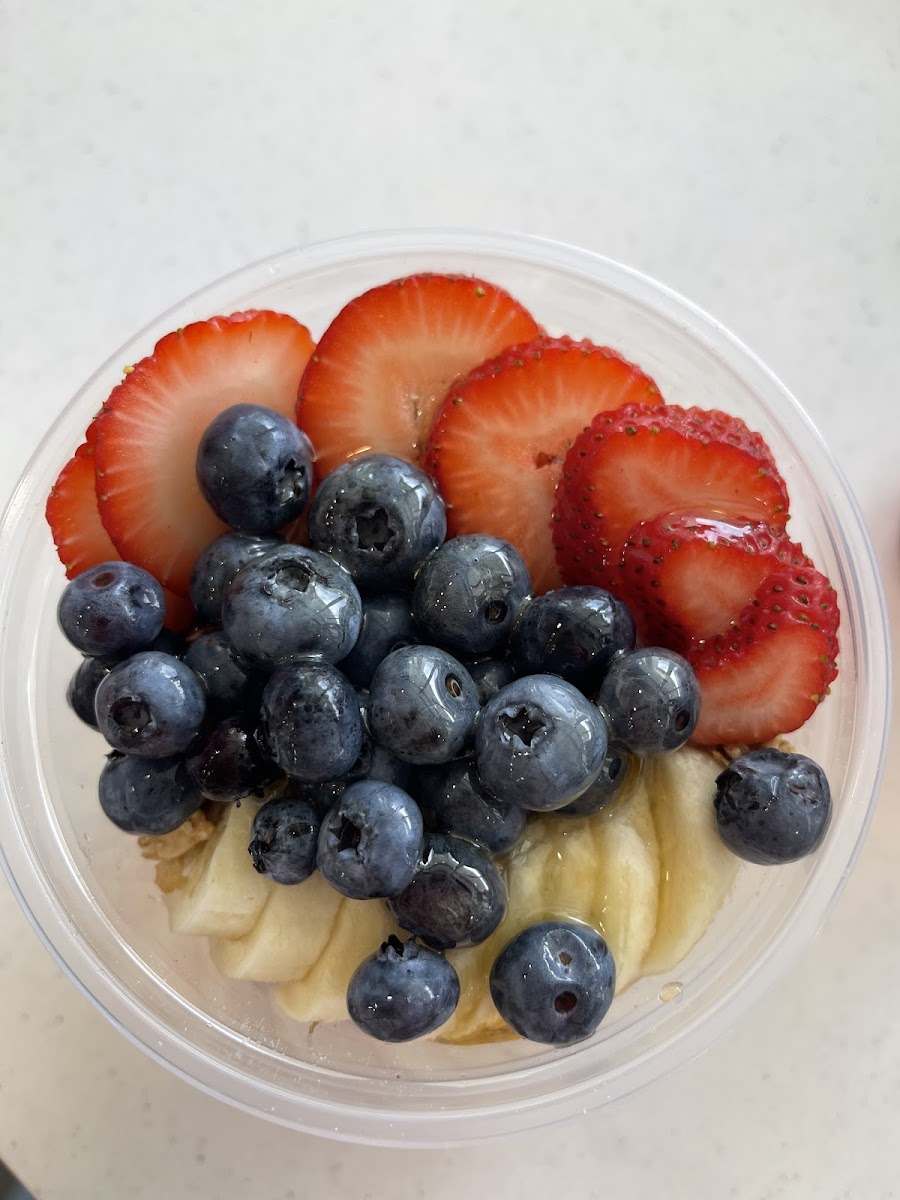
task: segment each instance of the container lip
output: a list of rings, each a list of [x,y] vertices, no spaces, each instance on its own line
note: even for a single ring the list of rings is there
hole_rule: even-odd
[[[814,876],[779,935],[761,956],[685,1029],[606,1080],[598,1098],[598,1085],[586,1080],[511,1103],[508,1098],[468,1109],[412,1112],[373,1104],[354,1107],[303,1096],[248,1077],[202,1053],[173,1027],[162,1022],[137,995],[127,993],[59,904],[51,883],[37,868],[17,814],[5,740],[0,738],[0,778],[7,803],[0,805],[0,864],[25,912],[53,956],[77,985],[133,1043],[201,1089],[242,1109],[292,1127],[345,1140],[390,1146],[440,1147],[476,1141],[561,1120],[608,1095],[623,1096],[666,1071],[695,1057],[720,1037],[773,985],[832,909],[862,845],[884,767],[891,702],[890,645],[885,600],[871,544],[853,494],[815,426],[788,390],[749,348],[701,308],[643,274],[596,253],[535,235],[452,228],[421,228],[345,235],[272,256],[232,272],[169,308],[121,347],[86,381],[38,445],[13,492],[0,523],[0,623],[5,624],[13,571],[26,520],[32,518],[47,489],[40,478],[69,451],[80,431],[72,418],[82,398],[129,359],[131,351],[158,337],[174,319],[200,304],[217,309],[226,298],[271,279],[320,266],[421,252],[478,254],[561,269],[631,298],[672,320],[687,337],[713,350],[747,383],[768,413],[772,405],[760,394],[763,384],[777,394],[789,420],[811,439],[812,450],[829,465],[829,492],[843,507],[837,519],[854,570],[859,606],[868,617],[859,634],[870,677],[863,704],[869,742],[880,732],[878,758],[859,765],[858,783],[869,798],[837,878],[828,881],[828,895]]]

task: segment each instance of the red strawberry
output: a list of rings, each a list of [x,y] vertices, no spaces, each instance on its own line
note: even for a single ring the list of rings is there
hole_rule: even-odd
[[[162,338],[150,356],[137,364],[114,390],[96,421],[96,487],[102,521],[122,557],[146,568],[175,592],[187,593],[191,567],[199,551],[226,528],[204,501],[195,479],[195,458],[200,437],[214,416],[238,402],[262,404],[293,418],[297,386],[314,345],[307,330],[290,316],[261,310],[197,322]]]
[[[788,494],[763,437],[750,431],[740,419],[718,411],[669,405],[657,408],[631,403],[615,412],[600,414],[577,440],[566,457],[553,520],[557,561],[566,582],[614,587],[623,546],[631,529],[639,522],[667,513],[685,512],[704,516],[765,522],[782,529],[788,517]]]
[[[610,349],[583,342],[542,337],[526,345],[513,347],[477,369],[450,390],[433,427],[426,463],[447,502],[450,535],[475,532],[503,537],[518,547],[530,569],[535,590],[540,593],[562,582],[554,557],[550,518],[565,455],[581,431],[600,410],[618,407],[627,400],[663,403],[653,380]]]
[[[684,652],[691,644],[728,631],[767,576],[784,568],[812,565],[800,546],[790,541],[785,532],[760,523],[732,524],[713,518],[664,515],[638,524],[628,536],[618,569],[619,581],[615,588],[628,603],[644,644],[661,644]]]
[[[46,507],[46,515],[60,559],[66,569],[66,576],[70,579],[98,563],[115,560],[120,557],[100,520],[95,489],[94,447],[86,443],[79,447],[72,459],[64,467],[50,493]],[[166,608],[165,627],[181,632],[193,623],[194,610],[189,600],[165,590]]]
[[[689,656],[702,688],[701,715],[692,740],[701,744],[755,744],[799,728],[811,716],[837,674],[839,610],[836,595],[828,580],[810,565],[792,566],[768,577],[740,615],[734,629],[699,648]]]
[[[315,445],[320,478],[357,452],[375,450],[418,462],[424,454],[434,415],[452,381],[508,346],[532,339],[541,331],[529,313],[505,291],[473,277],[421,274],[400,279],[372,289],[348,303],[327,328],[304,374],[297,402],[297,420]]]

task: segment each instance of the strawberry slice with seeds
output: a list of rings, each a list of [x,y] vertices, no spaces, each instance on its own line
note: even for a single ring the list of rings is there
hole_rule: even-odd
[[[579,434],[600,410],[619,407],[627,400],[661,405],[662,399],[652,379],[609,348],[563,338],[540,337],[525,345],[513,347],[475,370],[450,389],[432,430],[426,466],[434,476],[447,504],[449,534],[486,533],[505,538],[519,550],[530,569],[535,590],[540,593],[562,582],[554,556],[550,520],[564,457]]]
[[[204,500],[195,478],[195,460],[200,437],[214,417],[237,402],[265,405],[293,419],[297,387],[314,345],[306,328],[288,315],[257,310],[195,323],[161,338],[151,355],[135,365],[111,394],[96,422],[96,489],[102,522],[122,557],[147,569],[169,588],[185,596],[193,562],[200,551],[226,528]]]
[[[765,441],[738,418],[718,411],[667,405],[654,408],[643,404],[629,404],[614,412],[601,413],[579,437],[566,457],[553,518],[557,562],[567,583],[588,583],[614,588],[625,540],[636,523],[667,513],[685,512],[728,520],[760,521],[782,529],[788,518],[788,495]]]
[[[88,568],[120,557],[101,521],[96,499],[94,448],[87,442],[80,446],[61,472],[49,495],[45,510],[59,557],[65,568],[67,578],[71,579]],[[189,600],[164,589],[166,605],[165,626],[173,631],[182,632],[193,624],[194,610]]]
[[[317,471],[320,478],[356,453],[370,451],[388,453],[417,463],[423,457],[436,411],[452,381],[514,343],[527,342],[541,331],[524,307],[502,289],[477,278],[423,273],[378,286],[349,302],[326,329],[304,374],[297,402],[297,421],[311,439],[317,454]]]
[[[769,575],[739,617],[733,630],[696,649],[689,657],[701,686],[702,700],[700,719],[691,740],[706,745],[761,743],[799,728],[813,713],[837,675],[839,610],[835,591],[826,577],[808,564]]]
[[[618,570],[616,590],[628,604],[644,644],[660,644],[684,652],[693,644],[729,631],[766,577],[784,568],[811,566],[808,556],[780,530],[761,523],[732,524],[714,518],[664,515],[638,524],[627,537]]]

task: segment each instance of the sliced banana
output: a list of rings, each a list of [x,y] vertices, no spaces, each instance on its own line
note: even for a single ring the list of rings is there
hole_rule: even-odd
[[[461,999],[453,1018],[434,1035],[440,1040],[456,1043],[492,1041],[512,1036],[493,1004],[488,986],[491,964],[509,940],[527,926],[538,921],[566,917],[587,922],[601,931],[608,942],[617,968],[617,991],[626,987],[640,975],[640,964],[654,936],[658,901],[659,859],[644,773],[635,775],[630,788],[607,809],[594,816],[576,820],[550,815],[531,821],[524,842],[509,859],[506,875],[509,903],[506,917],[494,934],[481,945],[448,953],[460,976]]]
[[[175,932],[231,938],[241,937],[252,930],[275,885],[254,869],[248,850],[252,821],[260,804],[244,800],[240,806],[233,804],[228,807],[211,838],[182,858],[185,884],[165,896],[171,928]]]
[[[731,890],[741,862],[725,846],[717,833],[714,810],[715,780],[722,768],[715,758],[703,750],[686,747],[676,753],[648,763],[650,806],[660,850],[660,886],[656,933],[640,968],[644,975],[666,973],[679,965],[705,932]]]
[[[454,1014],[434,1035],[438,1040],[460,1044],[502,1040],[516,1036],[503,1021],[493,1003],[488,984],[492,964],[509,940],[529,924],[542,919],[546,909],[544,881],[553,847],[538,822],[528,828],[524,842],[511,854],[506,873],[508,900],[507,913],[495,932],[480,945],[447,952],[447,956],[456,969],[460,980],[460,999]]]
[[[282,984],[276,991],[276,1000],[287,1015],[303,1023],[334,1022],[348,1018],[346,995],[350,978],[360,963],[379,948],[391,933],[404,937],[381,900],[361,900],[347,899],[341,907],[326,947],[316,963],[302,979]]]
[[[496,1041],[515,1036],[502,1020],[490,997],[489,976],[493,961],[511,938],[535,921],[567,917],[592,924],[605,936],[616,963],[618,993],[642,975],[672,972],[703,935],[732,888],[740,863],[721,841],[716,830],[713,802],[720,762],[705,750],[687,747],[671,755],[643,763],[619,798],[596,816],[573,820],[550,813],[530,819],[523,842],[506,858],[504,869],[509,901],[506,916],[496,932],[481,945],[447,953],[460,977],[461,999],[452,1019],[432,1036],[456,1044]],[[255,871],[247,851],[256,801],[229,807],[212,837],[180,858],[185,884],[164,897],[174,932],[209,935],[212,960],[226,977],[279,984],[277,1001],[289,1016],[305,1023],[340,1021],[346,1018],[346,989],[355,967],[393,932],[401,936],[382,901],[352,901],[338,894],[317,871],[301,885],[280,886]]]
[[[596,883],[589,920],[605,937],[616,965],[616,992],[622,992],[642,974],[642,961],[653,941],[656,928],[659,893],[659,849],[652,820],[647,778],[643,770],[630,793],[591,820],[594,837]]]
[[[344,898],[316,871],[303,883],[292,885],[274,884],[268,901],[255,925],[246,936],[232,940],[218,937],[210,939],[210,952],[213,962],[222,973],[231,978],[273,983],[302,979],[317,961],[329,942]]]

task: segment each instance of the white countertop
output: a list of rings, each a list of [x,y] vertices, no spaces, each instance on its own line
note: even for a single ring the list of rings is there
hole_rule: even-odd
[[[263,0],[252,3],[8,0],[0,16],[0,406],[0,496],[6,494],[40,434],[96,364],[157,312],[221,273],[303,239],[368,228],[447,224],[519,228],[582,244],[639,267],[702,304],[757,350],[810,410],[852,480],[882,561],[893,622],[900,623],[900,406],[896,403],[900,293],[900,13],[895,0],[577,3],[348,0],[339,5]],[[886,1199],[900,1187],[895,1131],[900,1113],[898,874],[900,762],[893,754],[871,835],[833,918],[788,979],[727,1039],[690,1067],[629,1101],[537,1136],[451,1153],[380,1152],[312,1139],[258,1122],[197,1092],[130,1047],[55,968],[3,883],[0,887],[0,1154],[42,1200],[153,1198],[455,1198],[475,1189],[500,1200],[549,1194],[590,1197]]]

